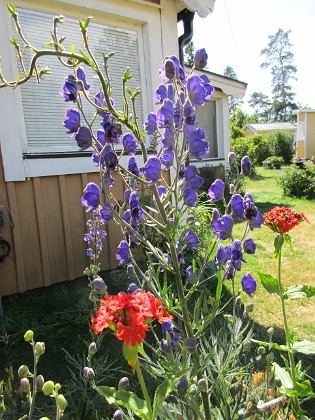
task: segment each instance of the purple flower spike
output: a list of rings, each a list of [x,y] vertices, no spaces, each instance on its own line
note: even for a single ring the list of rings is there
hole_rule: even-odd
[[[86,150],[90,147],[92,146],[92,134],[89,128],[82,126],[81,126],[75,136],[75,139],[78,145],[81,150]]]
[[[86,187],[83,192],[85,192],[84,193],[81,199],[81,202],[83,206],[87,207],[87,211],[93,211],[97,209],[100,203],[100,189],[98,185],[94,183],[88,183]]]
[[[253,277],[249,274],[245,274],[242,278],[241,282],[243,291],[249,295],[251,297],[256,290],[256,282]]]
[[[212,221],[211,225],[212,225],[213,230],[214,234],[218,237],[218,239],[224,240],[231,237],[234,222],[233,221],[232,217],[229,215],[225,214],[220,218],[215,221]]]
[[[149,187],[150,186],[156,183],[161,177],[161,161],[156,157],[150,157],[142,170],[142,172],[145,178],[148,182]]]
[[[177,388],[178,394],[183,396],[184,395],[187,393],[188,387],[188,382],[186,377],[184,376],[183,376],[178,380],[180,381],[176,382],[175,387]]]
[[[119,245],[116,254],[116,259],[120,262],[118,263],[122,265],[125,264],[130,260],[130,251],[128,243],[126,240],[122,240]]]
[[[74,104],[77,100],[78,91],[78,87],[77,83],[72,83],[71,80],[75,80],[75,79],[71,74],[66,80],[64,85],[60,91],[60,96],[62,96],[65,100],[65,102],[74,102]]]
[[[124,135],[122,140],[124,149],[129,154],[131,154],[135,152],[137,147],[137,143],[132,134],[128,133]]]
[[[185,237],[188,248],[189,248],[192,250],[194,250],[198,244],[199,240],[199,237],[191,230],[187,232]]]
[[[70,134],[73,134],[77,132],[80,126],[80,113],[77,109],[73,108],[69,108],[66,112],[65,118],[63,124],[69,131],[66,133]]]
[[[146,129],[146,133],[149,135],[151,135],[155,133],[156,130],[157,132],[157,118],[155,114],[151,112],[151,113],[148,114],[147,120],[145,124]]]
[[[244,252],[246,252],[248,254],[255,254],[256,249],[256,245],[253,240],[252,238],[248,238],[244,240],[243,246]]]
[[[244,156],[241,161],[241,168],[242,174],[246,176],[250,175],[251,171],[251,162],[249,157],[248,156]]]
[[[198,68],[202,68],[206,67],[208,58],[208,56],[205,49],[203,47],[202,49],[198,49],[195,53],[194,58],[195,67]]]
[[[224,195],[224,182],[220,179],[216,179],[209,189],[208,192],[209,197],[211,202],[216,202],[222,199]]]

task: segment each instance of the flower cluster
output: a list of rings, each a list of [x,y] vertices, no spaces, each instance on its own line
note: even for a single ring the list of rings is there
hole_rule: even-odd
[[[140,344],[146,336],[146,332],[151,322],[155,320],[165,322],[173,318],[163,306],[161,301],[156,298],[150,293],[139,289],[135,293],[131,294],[121,293],[115,296],[106,295],[100,301],[100,307],[92,321],[92,329],[98,334],[108,328],[114,331],[115,336],[120,340],[124,340],[124,345],[134,347]]]
[[[269,227],[270,227],[272,231],[276,233],[283,234],[289,231],[299,224],[304,220],[308,221],[303,213],[298,213],[291,209],[285,207],[281,207],[277,206],[268,212],[264,213],[265,220],[264,224]]]

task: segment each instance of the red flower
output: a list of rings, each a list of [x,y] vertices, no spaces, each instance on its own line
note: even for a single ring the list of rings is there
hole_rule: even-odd
[[[149,328],[148,324],[154,320],[164,322],[173,318],[163,306],[161,301],[156,298],[150,293],[145,291],[140,290],[134,294],[126,294],[122,293],[114,296],[105,295],[100,302],[100,307],[95,316],[91,321],[92,323],[91,328],[98,334],[107,328],[111,328],[119,340],[124,340],[124,346],[129,345],[133,347],[141,343],[146,335],[145,331]]]
[[[283,234],[289,231],[299,224],[304,220],[308,221],[303,213],[298,213],[291,209],[284,207],[276,207],[268,212],[264,213],[265,220],[264,224],[269,227],[270,227],[272,231],[276,233]]]

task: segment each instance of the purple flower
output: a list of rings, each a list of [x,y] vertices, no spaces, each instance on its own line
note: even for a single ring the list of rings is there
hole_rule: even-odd
[[[243,218],[245,217],[244,213],[244,209],[243,198],[240,194],[236,194],[232,196],[231,201],[231,207],[233,212],[235,216],[239,218]]]
[[[225,247],[221,244],[219,244],[217,250],[215,260],[216,265],[220,268],[222,265],[226,264],[227,260],[227,255],[225,249]]]
[[[106,203],[100,210],[100,215],[103,223],[108,223],[111,219],[112,221],[113,215],[112,209],[110,205],[110,204]]]
[[[256,290],[256,282],[253,277],[249,274],[245,274],[242,278],[241,282],[243,291],[249,295],[250,297]]]
[[[184,82],[186,78],[186,75],[183,69],[180,64],[179,59],[175,56],[166,56],[164,60],[162,66],[160,70],[160,76],[164,78],[166,83],[168,83],[172,82],[174,78],[179,79]],[[172,61],[175,67],[175,74],[173,78],[173,74],[170,70],[174,68],[173,65],[172,65],[168,62],[166,67],[165,69],[165,64],[168,60]]]
[[[148,181],[148,185],[150,186],[156,183],[161,177],[161,161],[156,157],[150,157],[143,168],[142,167],[142,172],[147,181]]]
[[[200,176],[196,174],[198,174],[198,170],[195,165],[190,165],[185,168],[185,176],[184,174],[185,179],[186,187],[194,190],[198,190],[203,184],[205,180]]]
[[[86,83],[86,75],[84,69],[82,67],[78,67],[76,71],[77,78],[81,81],[83,82],[84,89],[87,91],[90,89],[90,85]]]
[[[226,267],[225,278],[228,280],[233,280],[235,275],[235,268],[232,263],[232,261],[228,260],[227,263]]]
[[[231,237],[234,222],[233,221],[232,217],[229,215],[225,214],[220,218],[215,221],[213,219],[211,224],[213,229],[214,234],[218,237],[218,239],[224,240],[230,237]]]
[[[236,156],[235,152],[231,151],[230,153],[229,151],[228,157],[228,161],[230,165],[234,164],[236,161]]]
[[[197,269],[194,273],[194,270],[192,266],[191,265],[186,268],[186,282],[192,285],[195,283],[195,280],[199,273],[199,272]]]
[[[171,345],[166,339],[162,339],[161,342],[161,350],[163,355],[168,355],[172,353],[172,349]]]
[[[196,50],[194,57],[194,63],[196,68],[202,68],[206,67],[208,58],[208,56],[205,49],[203,48]]]
[[[246,176],[250,175],[251,171],[251,162],[249,157],[248,156],[244,156],[241,160],[241,168],[242,174]]]
[[[101,277],[98,277],[93,280],[93,284],[95,292],[99,294],[103,294],[106,293],[107,288],[104,281]]]
[[[196,345],[197,343],[195,338],[191,337],[185,339],[184,344],[186,348],[189,353],[194,353],[196,350]]]
[[[163,152],[160,158],[161,163],[165,166],[166,169],[168,169],[173,165],[174,157],[174,152],[171,148],[169,149],[163,149]]]
[[[144,212],[138,199],[139,195],[138,191],[133,191],[132,193],[131,191],[129,202],[131,212],[131,216],[133,220],[137,220],[145,218],[144,217]]]
[[[206,91],[206,96],[205,94],[204,101],[206,102],[212,97],[214,92],[214,88],[211,84],[210,81],[206,75],[201,75],[200,78],[202,82],[203,86],[204,87]]]
[[[214,208],[212,212],[212,222],[216,222],[220,217],[220,213],[219,213],[218,209]]]
[[[204,140],[206,136],[205,132],[202,128],[194,129],[193,130],[193,126],[189,126],[186,130],[186,134],[188,139],[188,146],[190,154],[198,160],[201,161],[203,156],[209,152],[208,142]]]
[[[190,100],[187,100],[185,103],[183,112],[184,116],[184,123],[186,126],[189,125],[194,125],[196,121],[196,118],[195,109],[192,104]]]
[[[197,75],[193,75],[188,78],[187,85],[187,87],[189,98],[192,104],[201,106],[205,103],[206,90],[203,85],[202,79],[198,76]]]
[[[242,250],[241,241],[237,240],[236,240],[232,243],[231,252],[231,261],[234,267],[237,271],[240,271],[241,270],[242,262],[246,262],[242,257]]]
[[[177,388],[178,394],[182,396],[186,394],[188,389],[188,382],[186,377],[184,376],[183,376],[176,382],[175,387]]]
[[[211,202],[216,202],[222,199],[224,195],[224,182],[220,179],[216,179],[212,184],[209,189],[208,192],[209,197]]]
[[[127,292],[129,294],[133,294],[137,293],[137,291],[143,290],[141,289],[134,283],[130,283],[128,287]]]
[[[92,146],[92,134],[89,128],[82,126],[81,126],[75,136],[75,139],[77,143],[81,150],[85,150]]]
[[[155,92],[153,97],[155,104],[162,104],[164,99],[166,99],[167,98],[172,100],[174,97],[174,89],[172,85],[164,86],[166,85],[160,85],[156,91]]]
[[[194,250],[198,244],[199,240],[198,236],[191,230],[187,232],[185,236],[187,246],[192,250]]]
[[[150,135],[154,134],[157,130],[157,119],[156,114],[155,114],[151,112],[151,113],[148,114],[147,120],[145,124],[146,129],[146,133],[149,135]]]
[[[115,153],[109,149],[107,150],[109,150],[104,156],[104,162],[108,170],[111,171],[115,170],[118,164],[118,159],[116,153]]]
[[[198,195],[195,189],[189,188],[185,188],[183,192],[183,198],[184,202],[187,206],[192,207],[194,206],[198,198]]]
[[[130,251],[128,243],[126,240],[122,240],[119,245],[116,254],[116,259],[118,260],[120,265],[126,264],[130,259]]]
[[[246,252],[248,254],[255,254],[256,249],[256,245],[253,240],[252,238],[246,238],[243,243],[243,248],[245,253]]]
[[[83,206],[87,207],[87,211],[92,211],[97,209],[100,203],[100,189],[98,185],[94,183],[88,183],[86,187],[83,192],[85,192],[84,193],[81,199],[81,202]]]
[[[137,143],[132,134],[128,133],[124,135],[122,139],[123,145],[124,148],[127,153],[130,154],[135,152],[137,147]]]
[[[173,119],[174,107],[173,102],[169,99],[165,99],[161,107],[158,111],[156,115],[157,117],[157,122],[158,126],[163,128],[171,126],[173,123]]]
[[[128,171],[132,173],[134,175],[138,177],[140,176],[140,171],[137,164],[136,159],[133,155],[129,160],[128,163]]]
[[[263,215],[260,211],[257,210],[257,213],[255,217],[251,220],[248,221],[250,230],[253,230],[255,228],[260,228],[263,223],[264,223],[265,219]]]
[[[167,190],[165,186],[158,186],[157,189],[159,196],[162,202],[166,197],[167,191]]]
[[[75,108],[69,108],[66,112],[65,118],[63,124],[69,131],[66,133],[70,134],[73,134],[77,132],[80,126],[80,112]]]
[[[72,80],[76,80],[71,74],[66,80],[65,78],[65,83],[59,93],[65,100],[65,102],[74,102],[74,104],[77,100],[78,91],[78,87],[77,83],[74,83],[70,81]]]
[[[172,341],[172,345],[176,348],[179,344],[179,340],[181,339],[182,333],[180,330],[175,329],[172,321],[170,320],[163,323],[162,324],[162,329],[163,337],[167,338],[167,333]]]

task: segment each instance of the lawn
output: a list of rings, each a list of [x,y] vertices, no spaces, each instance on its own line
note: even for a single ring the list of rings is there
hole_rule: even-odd
[[[297,284],[306,284],[315,286],[315,260],[314,256],[315,234],[315,200],[309,200],[297,199],[283,196],[282,191],[276,180],[281,174],[281,170],[268,170],[264,168],[257,168],[257,175],[247,181],[245,189],[253,195],[256,204],[260,211],[265,212],[276,206],[284,206],[289,207],[300,213],[304,213],[310,223],[304,222],[290,232],[294,251],[292,252],[288,246],[284,246],[282,271],[285,288]],[[260,283],[257,271],[261,271],[276,276],[276,262],[273,258],[273,243],[275,234],[264,225],[262,228],[254,230],[250,235],[257,244],[257,250],[255,255],[246,255],[246,270],[256,278],[258,285],[254,298],[245,297],[244,301],[253,301],[255,306],[252,318],[261,325],[267,327],[274,326],[283,328],[279,298],[275,295],[268,294]],[[287,302],[289,326],[300,339],[315,340],[315,322],[314,299],[301,299]],[[243,230],[245,226],[241,223],[236,225],[235,230],[236,238]]]

